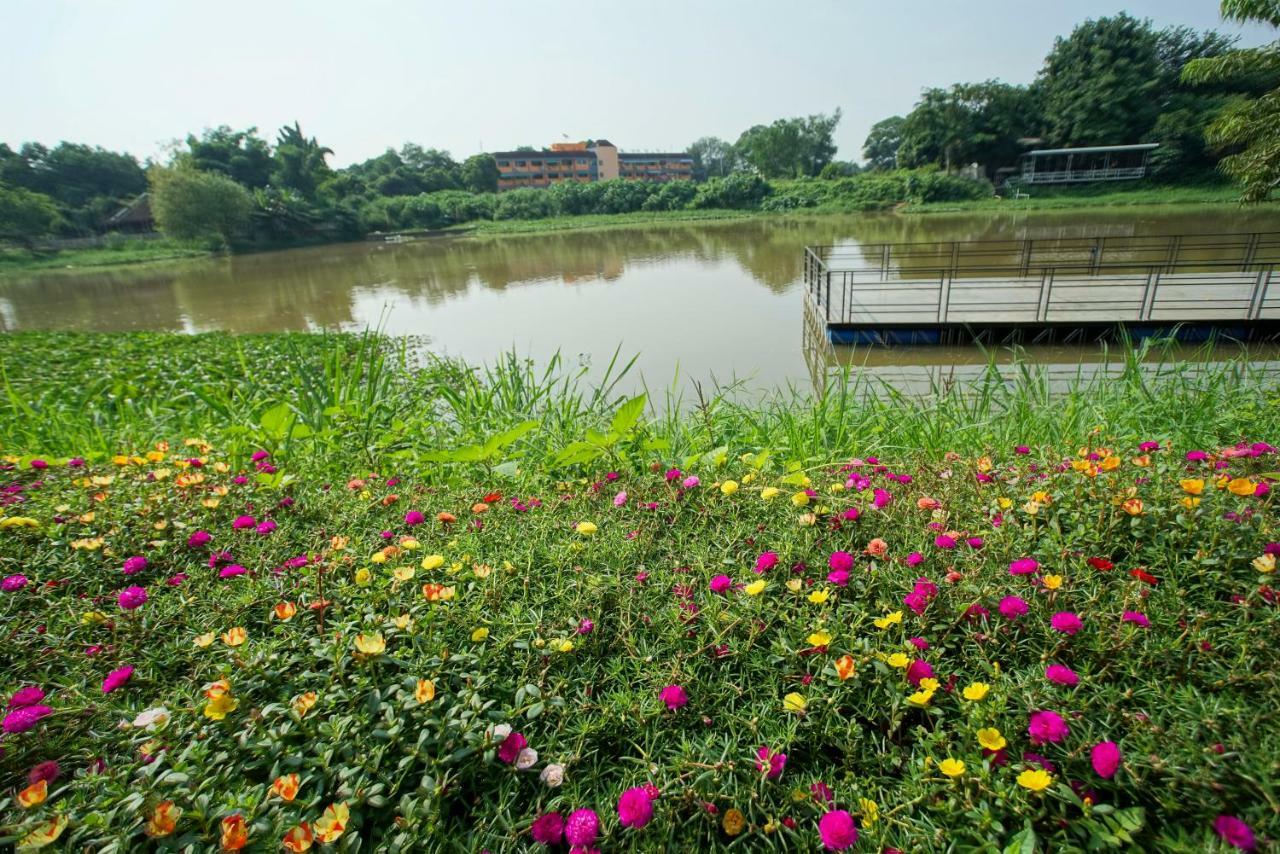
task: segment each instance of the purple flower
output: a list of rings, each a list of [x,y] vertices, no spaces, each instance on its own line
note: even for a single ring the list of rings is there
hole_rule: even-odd
[[[126,665],[110,672],[101,685],[104,693],[109,693],[121,687],[129,681],[134,671],[134,667],[130,665]]]
[[[119,593],[118,598],[118,604],[121,609],[126,610],[133,610],[144,605],[148,598],[146,589],[142,587],[134,585],[126,588]]]
[[[583,635],[590,634],[594,629],[594,624],[592,620],[588,618],[583,618],[580,622],[576,630],[579,635]]]
[[[42,459],[34,459],[30,461],[30,468],[37,470],[43,470],[48,468],[48,463]]]
[[[1243,851],[1252,851],[1256,844],[1253,832],[1247,824],[1236,816],[1220,815],[1214,821],[1214,830],[1225,842]]]
[[[14,592],[23,588],[27,585],[29,580],[25,575],[20,574],[16,574],[5,577],[0,583],[0,590],[7,592]]]
[[[257,450],[251,456],[251,461],[255,463],[261,462],[269,457],[269,453],[263,450]]]

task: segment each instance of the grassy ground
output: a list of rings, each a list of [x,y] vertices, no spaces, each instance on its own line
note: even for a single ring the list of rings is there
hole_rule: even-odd
[[[1036,371],[915,401],[856,389],[750,405],[717,396],[684,414],[513,357],[482,370],[422,357],[376,337],[22,335],[0,337],[4,502],[0,531],[0,618],[9,629],[0,656],[8,708],[0,770],[0,845],[24,839],[95,851],[294,845],[330,840],[341,850],[533,850],[532,825],[558,839],[551,815],[593,810],[603,848],[623,851],[844,848],[858,834],[857,850],[1215,850],[1238,817],[1265,846],[1278,832],[1274,644],[1280,616],[1271,582],[1277,531],[1274,452],[1254,443],[1280,435],[1280,399],[1243,364],[1085,381],[1053,400]],[[568,842],[591,845],[591,819],[576,815]]]
[[[79,270],[124,265],[141,264],[207,256],[211,254],[207,249],[196,248],[166,241],[127,241],[120,246],[35,252],[19,249],[0,249],[0,277],[50,270]]]
[[[595,229],[624,226],[738,219],[748,217],[768,215],[757,211],[727,210],[687,210],[590,215],[533,220],[505,220],[472,222],[459,227],[481,235],[521,234],[553,231]]]
[[[1033,187],[1026,189],[1031,198],[1019,199],[988,199],[954,202],[939,202],[907,205],[902,210],[913,213],[972,211],[1052,210],[1061,209],[1149,205],[1238,204],[1239,188],[1229,184],[1212,184],[1173,186],[1156,186],[1138,185],[1127,187],[1110,184],[1097,184],[1080,187]]]

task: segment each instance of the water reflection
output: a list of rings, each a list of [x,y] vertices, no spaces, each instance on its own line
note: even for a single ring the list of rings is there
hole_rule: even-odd
[[[1280,216],[1222,206],[1196,209],[1143,208],[999,215],[882,215],[775,218],[485,238],[441,238],[403,244],[358,243],[136,268],[52,272],[0,281],[0,330],[47,329],[263,332],[278,330],[356,329],[378,324],[392,334],[426,335],[436,349],[482,362],[511,347],[540,360],[559,350],[587,359],[606,360],[621,343],[624,352],[641,352],[640,366],[649,381],[664,384],[677,372],[697,378],[748,378],[760,388],[808,379],[814,363],[795,330],[803,302],[800,284],[803,245],[820,244],[854,248],[867,243],[941,240],[948,241],[1280,230]],[[876,356],[898,363],[941,358],[958,365],[964,355],[953,351],[892,351]]]

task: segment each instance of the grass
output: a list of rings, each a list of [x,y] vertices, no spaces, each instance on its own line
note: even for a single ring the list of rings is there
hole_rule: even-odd
[[[570,230],[590,230],[613,227],[686,222],[730,220],[763,215],[758,211],[712,209],[708,210],[689,210],[641,212],[568,216],[534,220],[484,220],[471,222],[459,227],[479,235],[499,235],[533,233]]]
[[[913,213],[975,211],[1049,210],[1154,205],[1239,204],[1239,188],[1230,184],[1211,183],[1183,185],[1152,185],[1142,182],[1127,187],[1109,183],[1080,186],[1048,187],[1032,187],[1025,189],[1031,197],[1017,200],[991,198],[967,201],[922,203],[906,205],[902,210]]]
[[[164,240],[125,240],[117,245],[93,248],[34,251],[0,248],[0,277],[18,275],[41,271],[67,270],[74,271],[123,265],[144,264],[210,256],[210,251]]]
[[[608,850],[808,850],[860,834],[857,850],[1216,850],[1218,816],[1239,816],[1264,841],[1278,834],[1274,644],[1280,625],[1266,551],[1276,542],[1275,455],[1251,443],[1278,435],[1280,397],[1242,361],[1197,368],[1170,360],[1154,377],[1134,351],[1121,377],[1082,380],[1057,397],[1034,367],[912,400],[852,378],[818,399],[787,393],[764,403],[739,403],[730,390],[707,390],[693,407],[616,393],[631,365],[618,358],[596,377],[506,356],[483,368],[442,360],[376,336],[220,336],[20,334],[0,337],[3,503],[0,538],[1,691],[38,685],[46,712],[7,713],[0,777],[0,845],[52,836],[67,850],[274,848],[288,834],[331,841],[338,850],[533,850],[530,829],[540,815],[594,809]],[[637,828],[619,826],[618,797],[649,783],[661,793],[628,795]],[[1122,759],[1114,769],[1090,759],[1098,743],[1115,743]],[[757,768],[758,750],[787,754],[773,779]],[[1050,626],[1055,613],[1077,613],[1084,628],[1069,635]],[[1046,679],[1049,662],[1078,674],[1074,688]],[[673,684],[688,698],[669,709],[659,694]],[[1029,576],[1009,572],[1024,557],[1040,563]]]

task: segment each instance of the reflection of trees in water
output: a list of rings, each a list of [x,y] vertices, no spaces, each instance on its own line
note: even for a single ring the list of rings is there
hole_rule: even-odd
[[[21,330],[63,330],[70,329],[127,331],[138,330],[181,331],[185,328],[183,312],[177,301],[173,286],[174,272],[164,268],[149,269],[109,270],[80,274],[56,272],[11,279],[0,284],[0,329],[6,332]]]

